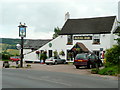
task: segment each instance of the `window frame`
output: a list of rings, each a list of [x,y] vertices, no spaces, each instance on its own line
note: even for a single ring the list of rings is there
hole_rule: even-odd
[[[93,34],[93,43],[91,44],[100,44],[100,34]]]
[[[73,45],[73,35],[67,35],[67,45]]]

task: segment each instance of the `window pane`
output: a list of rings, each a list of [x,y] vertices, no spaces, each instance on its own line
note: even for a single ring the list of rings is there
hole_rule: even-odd
[[[67,36],[68,42],[67,44],[73,44],[73,40],[72,35],[69,35]]]

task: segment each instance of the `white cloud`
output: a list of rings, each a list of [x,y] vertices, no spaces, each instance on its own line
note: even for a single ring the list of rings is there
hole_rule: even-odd
[[[1,0],[0,7],[0,18],[2,18],[2,24],[0,21],[0,23],[2,26],[2,36],[5,37],[18,37],[18,29],[17,24],[18,26],[19,22],[25,22],[28,27],[27,30],[27,37],[25,38],[51,38],[55,27],[57,27],[57,26],[61,28],[61,27],[64,23],[64,16],[66,12],[70,12],[70,18],[82,18],[95,17],[102,16],[117,15],[117,11],[118,7],[117,8],[118,0]],[[13,32],[9,34],[7,32],[9,31]],[[7,33],[7,35],[5,34]]]
[[[40,31],[38,32],[40,33],[36,32],[35,31],[36,28],[34,27],[30,27],[28,28],[27,29],[27,35],[26,33],[27,39],[29,36],[29,39],[37,39],[35,38],[44,39],[52,39],[53,33],[54,32],[46,32],[48,33]]]

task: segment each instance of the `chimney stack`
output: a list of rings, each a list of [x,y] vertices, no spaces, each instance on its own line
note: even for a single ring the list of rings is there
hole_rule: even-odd
[[[65,15],[65,21],[68,21],[66,20],[70,18],[70,15],[68,11]]]

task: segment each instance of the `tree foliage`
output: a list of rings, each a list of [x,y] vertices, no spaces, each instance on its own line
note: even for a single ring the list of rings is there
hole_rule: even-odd
[[[10,59],[10,56],[14,56],[9,53],[5,51],[3,52],[1,52],[0,55],[0,59],[4,59],[2,60],[6,59]]]
[[[59,32],[61,31],[59,27],[55,28],[54,29],[53,39],[54,39],[59,36]]]
[[[120,53],[120,46],[119,45],[115,45],[111,48],[106,50],[106,54],[105,55],[107,64],[112,65],[118,65],[119,61]]]

